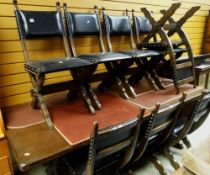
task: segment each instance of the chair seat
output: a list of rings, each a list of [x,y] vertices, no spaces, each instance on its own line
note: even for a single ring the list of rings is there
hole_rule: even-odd
[[[93,64],[94,63],[89,62],[89,61],[77,58],[72,57],[68,59],[67,58],[63,58],[51,59],[44,61],[36,61],[29,63],[27,63],[23,66],[25,66],[25,70],[32,73],[33,74],[37,75],[49,73],[55,72],[68,70],[85,66],[89,66]]]
[[[195,67],[195,70],[200,72],[205,71],[210,71],[210,63],[205,61],[204,63],[200,65]]]
[[[141,43],[137,44],[137,48],[144,48],[152,50],[158,50],[162,51],[167,49],[168,44],[164,42],[150,42],[148,43]],[[174,41],[172,42],[173,48],[176,48],[182,45],[183,44],[182,41]]]
[[[186,57],[181,57],[177,59],[176,60],[176,64],[180,64],[190,61],[189,57],[184,56]]]
[[[157,51],[151,50],[129,50],[127,51],[120,51],[120,53],[127,54],[133,57],[134,58],[138,58],[151,57],[158,56],[162,54],[162,53]]]
[[[112,61],[116,61],[125,59],[129,59],[133,58],[129,55],[115,52],[110,52],[106,53],[100,53],[92,54],[80,55],[77,57],[83,59],[88,60],[95,63],[99,63]]]
[[[174,53],[186,52],[188,50],[185,48],[177,48],[179,47],[173,49],[174,51]]]

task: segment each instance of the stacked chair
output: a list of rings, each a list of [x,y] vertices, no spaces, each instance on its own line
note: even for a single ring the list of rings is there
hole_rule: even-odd
[[[173,5],[168,9],[166,13],[168,15],[163,15],[163,17],[158,21],[155,20],[151,13],[145,8],[141,9],[145,16],[136,16],[134,12],[134,10],[132,10],[133,25],[133,30],[135,34],[136,38],[137,48],[141,49],[143,48],[161,51],[164,53],[164,57],[162,57],[163,59],[159,60],[152,59],[150,65],[147,60],[142,60],[146,63],[144,65],[147,69],[147,70],[151,75],[151,77],[155,82],[159,89],[164,89],[164,86],[159,79],[155,70],[155,67],[158,63],[163,61],[165,57],[168,53],[169,54],[172,65],[174,65],[174,51],[172,48],[171,42],[167,35],[167,34],[163,28],[166,23],[180,6],[180,2],[175,4],[171,4]],[[138,82],[142,77],[141,78],[141,73],[137,73],[130,77],[130,81]],[[157,43],[157,37],[159,36],[161,41]],[[140,36],[146,36],[141,40],[140,41]],[[149,42],[152,40],[153,38],[153,42]]]
[[[25,59],[25,69],[29,74],[33,87],[31,94],[33,98],[32,103],[33,108],[37,108],[40,107],[44,117],[50,128],[53,128],[53,124],[51,120],[50,115],[44,102],[43,95],[58,91],[60,86],[52,85],[44,85],[45,77],[46,74],[49,73],[67,70],[71,71],[73,77],[73,81],[75,81],[75,85],[79,86],[80,91],[84,101],[93,113],[93,108],[90,104],[90,100],[88,96],[87,90],[84,86],[86,79],[91,75],[87,72],[83,77],[77,73],[77,68],[93,66],[91,65],[94,64],[89,61],[73,57],[70,56],[69,48],[63,23],[63,21],[59,5],[57,2],[57,11],[48,12],[34,11],[25,11],[19,10],[17,5],[17,1],[14,1],[15,6],[16,10],[15,10],[19,32]],[[26,39],[46,38],[55,37],[63,37],[64,46],[67,57],[63,58],[52,59],[40,61],[30,61],[30,60],[27,48]],[[67,89],[71,88],[67,86]]]
[[[182,4],[178,3],[172,4],[168,10],[161,10],[163,16],[157,21],[154,19],[153,14],[145,8],[141,9],[145,17],[136,16],[134,9],[132,11],[133,27],[131,24],[127,9],[125,15],[120,16],[108,15],[104,7],[102,9],[107,47],[108,51],[105,50],[98,8],[94,6],[94,13],[77,13],[69,12],[66,4],[64,4],[64,9],[65,23],[64,23],[59,3],[56,3],[56,11],[27,11],[19,10],[16,0],[14,0],[16,18],[25,59],[25,69],[29,74],[33,87],[31,94],[33,98],[32,103],[32,108],[40,108],[47,123],[50,129],[54,127],[43,96],[52,93],[68,90],[67,98],[71,100],[80,96],[91,114],[96,114],[95,108],[99,110],[103,110],[95,90],[90,86],[93,78],[99,64],[104,64],[108,72],[101,78],[95,78],[101,82],[97,88],[102,91],[109,90],[114,84],[117,88],[120,96],[125,99],[136,98],[137,95],[132,85],[139,82],[144,76],[154,90],[163,90],[166,88],[159,78],[156,72],[156,67],[160,62],[168,66],[168,62],[172,68],[173,80],[177,93],[179,93],[179,86],[186,83],[193,82],[195,88],[196,81],[195,76],[193,55],[189,40],[181,27],[200,7],[193,7],[177,22],[171,17]],[[68,154],[58,159],[58,167],[55,173],[59,174],[59,167],[63,167],[63,174],[82,174],[89,175],[96,174],[108,167],[112,166],[117,170],[139,160],[145,152],[150,152],[154,164],[161,174],[167,174],[155,155],[155,152],[162,149],[176,170],[179,166],[168,148],[183,140],[187,141],[187,134],[196,130],[206,119],[210,111],[210,92],[204,90],[202,94],[196,91],[189,94],[186,93],[178,95],[172,99],[160,104],[157,103],[155,108],[151,109],[145,109],[138,104],[134,104],[140,107],[140,113],[137,118],[100,130],[98,122],[94,122],[92,134],[90,136],[90,144],[89,149],[85,148],[84,153],[79,150]],[[66,57],[39,61],[31,61],[29,57],[26,40],[42,38],[51,38],[60,36],[63,40]],[[98,37],[99,47],[99,53],[78,54],[76,50],[75,39],[84,36]],[[47,85],[44,84],[46,74],[61,71],[69,71],[73,79],[70,81]],[[130,48],[127,50],[114,51],[111,40],[113,36],[127,36],[129,39]],[[169,39],[177,32],[182,41],[173,42]],[[189,57],[182,60],[181,55],[186,51]],[[144,114],[145,110],[149,110],[150,116],[144,118]],[[135,62],[137,66],[135,69],[130,68]],[[167,55],[169,55],[170,61],[165,60]],[[144,36],[142,41],[140,35]],[[183,71],[188,72],[183,75]],[[167,33],[165,29],[169,30]],[[158,42],[158,35],[160,39]]]
[[[119,90],[120,94],[123,98],[128,98],[128,97],[123,86],[121,81],[118,76],[117,72],[116,62],[119,61],[123,60],[132,59],[130,55],[111,51],[107,52],[105,51],[105,47],[103,41],[102,32],[99,17],[98,10],[96,6],[94,8],[95,13],[74,13],[68,12],[67,5],[68,4],[64,4],[65,16],[67,23],[68,34],[71,45],[70,45],[73,56],[76,56],[81,59],[87,60],[95,63],[95,65],[99,64],[104,63],[107,69],[110,76],[114,78],[114,82],[117,86]],[[95,53],[82,55],[77,55],[74,42],[74,37],[88,36],[86,35],[98,37],[99,43],[100,52],[99,53]],[[97,66],[94,67],[96,68],[92,71],[94,72],[96,70]]]
[[[137,49],[134,42],[132,28],[130,22],[130,17],[127,15],[119,16],[115,16],[106,14],[105,9],[104,7],[103,10],[103,14],[106,37],[107,45],[109,51],[112,52],[113,50],[111,39],[111,37],[116,36],[128,36],[129,38],[130,50],[122,51],[117,51],[121,53],[130,55],[133,59],[122,63],[118,65],[118,71],[120,75],[119,76],[123,82],[126,82],[123,84],[128,84],[125,75],[131,65],[133,65],[134,61],[138,63],[139,69],[145,69],[142,60],[146,60],[149,58],[158,60],[162,59],[163,55],[163,53],[158,51]],[[155,86],[146,70],[143,74],[146,77],[152,87],[155,88]],[[130,95],[135,98],[136,95],[134,91],[130,87],[126,86],[125,87]]]
[[[193,7],[188,11],[186,13],[180,20],[176,22],[172,17],[168,18],[169,24],[163,26],[165,30],[169,30],[166,36],[164,33],[164,37],[166,37],[166,41],[170,41],[163,44],[162,44],[158,42],[152,42],[154,43],[149,42],[149,37],[144,40],[140,45],[140,47],[143,47],[151,49],[152,48],[156,50],[167,50],[169,54],[170,60],[165,62],[171,62],[168,64],[166,63],[166,66],[171,66],[172,68],[172,77],[178,94],[179,90],[179,88],[178,87],[183,84],[188,83],[194,82],[194,86],[196,86],[196,81],[194,67],[194,60],[191,46],[189,40],[187,36],[181,27],[185,24],[188,19],[194,15],[196,11],[201,7],[197,6],[197,7]],[[159,25],[155,24],[155,21],[151,13],[144,8],[142,10],[150,22],[151,24],[156,25],[159,27]],[[171,41],[170,39],[176,32],[180,38],[180,41]],[[168,11],[164,10],[160,11],[164,16],[168,16]],[[186,52],[188,56],[187,60],[184,56],[184,58],[180,58],[184,52]]]

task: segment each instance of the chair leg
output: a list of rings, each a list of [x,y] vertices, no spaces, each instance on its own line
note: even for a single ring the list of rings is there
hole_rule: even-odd
[[[188,138],[187,137],[187,136],[182,139],[182,140],[184,144],[185,144],[187,148],[190,148],[191,146],[191,144]]]
[[[94,106],[98,109],[101,110],[102,108],[102,106],[97,97],[93,89],[88,85],[85,87],[87,87],[89,95],[90,95],[90,99],[92,103],[93,101]]]
[[[149,84],[154,90],[158,90],[159,89],[152,78],[151,79],[151,75],[146,71],[145,72],[145,78]]]
[[[91,114],[95,114],[96,113],[94,108],[89,97],[85,87],[84,86],[80,86],[80,93],[84,102],[86,106],[89,110],[91,113]]]
[[[182,149],[180,150],[184,149],[184,145],[180,142],[181,143],[178,143],[172,147],[175,147],[173,148]]]
[[[179,169],[180,167],[179,163],[176,161],[173,155],[170,151],[168,147],[164,148],[164,154],[168,159],[175,170]]]
[[[154,165],[161,175],[168,175],[168,173],[166,173],[164,168],[162,164],[158,159],[156,155],[155,157],[154,153],[151,157],[151,160]]]
[[[38,109],[40,108],[37,96],[37,91],[39,91],[43,86],[45,79],[45,75],[40,75],[37,79],[34,75],[30,74],[31,82],[32,80],[33,89],[31,90],[31,94],[33,98],[31,104],[31,105],[34,109]]]
[[[129,84],[127,80],[124,80],[123,83],[123,85],[128,93],[131,97],[136,98],[137,95],[134,90],[133,87]]]
[[[49,128],[52,129],[54,128],[52,121],[50,117],[50,115],[46,106],[44,102],[44,97],[43,99],[42,95],[38,94],[37,96],[41,110],[45,119],[45,120],[47,123]]]
[[[34,105],[34,107],[37,107],[39,105],[40,108],[46,122],[47,122],[49,129],[53,129],[54,127],[49,113],[44,101],[44,99],[42,95],[42,94],[39,93],[44,83],[45,77],[44,75],[39,77],[38,78],[37,80],[36,77],[34,75],[30,75],[33,86],[34,89],[32,91],[33,95],[32,93],[33,98],[32,105]]]
[[[32,108],[35,109],[39,109],[40,107],[38,104],[38,100],[36,96],[33,96],[33,98],[31,104]]]
[[[150,73],[152,78],[160,89],[165,90],[165,86],[164,85],[159,78],[156,72],[154,71],[156,70],[151,70]]]
[[[129,99],[129,97],[126,92],[125,88],[123,87],[122,82],[119,78],[116,78],[116,82],[117,88],[119,92],[121,97],[125,99]]]

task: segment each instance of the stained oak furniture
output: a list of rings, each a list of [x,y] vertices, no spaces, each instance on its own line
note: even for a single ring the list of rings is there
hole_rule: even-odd
[[[210,112],[210,92],[207,90],[204,95],[202,100],[201,101],[196,113],[195,114],[194,118],[193,118],[191,126],[187,133],[188,134],[190,134],[197,130],[205,121],[207,118]],[[185,145],[186,145],[188,149],[189,148],[191,147],[191,144],[187,137],[187,135],[185,135],[185,136],[182,140]]]
[[[66,36],[63,23],[62,15],[60,9],[59,3],[57,3],[57,11],[27,11],[19,10],[16,0],[14,2],[15,9],[15,13],[20,37],[24,55],[25,61],[25,69],[29,74],[33,87],[31,94],[33,98],[32,103],[33,108],[39,108],[40,106],[42,112],[45,119],[48,124],[49,128],[53,128],[53,124],[51,120],[50,115],[44,102],[43,94],[44,95],[54,92],[60,91],[59,86],[54,85],[44,85],[45,79],[45,75],[49,73],[57,72],[67,70],[71,71],[74,80],[74,86],[79,88],[84,101],[91,112],[94,113],[94,110],[90,103],[86,89],[82,84],[89,75],[87,72],[85,76],[75,75],[74,77],[74,72],[76,68],[93,65],[88,61],[70,56],[68,44],[66,40]],[[65,50],[67,57],[55,59],[51,58],[47,60],[37,61],[31,61],[29,55],[26,40],[34,39],[47,38],[51,38],[54,37],[59,37],[63,38]],[[70,89],[69,85],[66,90]],[[64,88],[60,90],[65,90]]]
[[[164,61],[164,57],[168,54],[170,58],[171,64],[174,65],[174,52],[171,41],[167,35],[166,31],[162,28],[180,6],[182,4],[178,3],[173,3],[166,12],[166,14],[161,17],[157,22],[155,19],[152,13],[145,8],[141,8],[141,11],[144,13],[145,17],[143,16],[137,16],[134,14],[134,10],[132,10],[133,25],[133,29],[136,37],[137,48],[141,49],[144,48],[152,50],[160,50],[165,53],[163,59]],[[159,79],[157,74],[155,70],[155,65],[163,60],[157,60],[153,59],[150,61],[144,60],[144,67],[145,65],[147,70],[151,75],[151,77],[155,82],[160,89],[164,89],[164,86]],[[130,82],[133,78],[134,81],[137,81],[140,77],[141,79],[141,75],[135,74],[130,78]],[[160,37],[160,42],[156,41],[158,36]],[[142,39],[140,39],[140,36],[146,36]],[[153,42],[150,40],[153,39]]]
[[[137,161],[140,159],[143,154],[145,149],[150,152],[152,162],[153,162],[155,166],[158,170],[160,174],[166,174],[162,165],[158,159],[155,155],[155,153],[166,141],[170,135],[178,119],[180,111],[184,101],[185,97],[186,96],[181,96],[181,97],[170,100],[161,104],[157,104],[153,112],[152,111],[152,116],[148,122],[142,123],[143,129],[141,130],[139,140],[138,140],[133,159]]]
[[[130,55],[133,59],[122,62],[116,66],[118,66],[118,72],[117,72],[122,82],[127,82],[127,79],[125,78],[125,74],[128,70],[131,65],[133,65],[134,61],[137,60],[141,60],[146,59],[151,57],[152,58],[161,57],[163,56],[161,52],[156,51],[152,50],[137,50],[133,40],[132,28],[130,22],[130,18],[128,15],[120,16],[109,15],[105,13],[105,8],[103,8],[103,16],[105,29],[106,37],[106,41],[108,48],[108,49],[111,53],[113,51],[112,42],[112,37],[117,36],[117,37],[121,36],[127,37],[129,38],[127,42],[129,43],[130,47],[126,50],[121,51],[123,50],[117,51],[121,53]],[[130,89],[130,85],[129,87],[127,87],[128,83],[124,83],[126,89],[128,93],[131,97],[135,97],[136,95],[134,91]],[[105,82],[103,83],[110,85],[111,79],[112,81],[112,77],[111,77]],[[148,75],[146,71],[143,75]],[[147,78],[148,82],[152,79]],[[153,85],[153,82],[149,84]],[[142,63],[141,66],[143,66]]]
[[[8,138],[12,151],[21,171],[26,171],[33,167],[49,161],[62,155],[89,144],[90,136],[94,121],[98,121],[101,129],[130,120],[135,119],[139,112],[139,108],[117,96],[111,94],[103,95],[105,94],[98,95],[99,99],[104,105],[103,110],[97,112],[95,116],[91,118],[91,115],[81,102],[81,98],[75,101],[69,101],[65,98],[66,94],[61,94],[46,99],[46,103],[51,114],[55,125],[55,130],[49,130],[46,124],[43,120],[40,113],[35,110],[31,110],[29,103],[13,107],[4,109],[4,116],[6,121]],[[150,111],[145,110],[144,121],[150,115]],[[34,118],[38,118],[35,122]]]
[[[6,133],[5,130],[2,116],[1,111],[0,109],[0,175],[8,175],[13,174],[13,169],[11,160],[9,151],[8,142],[6,137]]]
[[[194,59],[200,59],[201,61],[197,63],[196,67],[195,68],[195,72],[198,86],[200,82],[200,78],[203,76],[205,76],[205,82],[204,86],[207,90],[208,88],[209,79],[210,65],[210,61],[207,59],[210,58],[210,54],[202,54],[200,55],[196,55],[195,54]]]
[[[137,118],[120,123],[101,130],[99,128],[98,122],[94,122],[92,132],[90,138],[90,144],[88,154],[88,156],[82,154],[78,160],[78,154],[75,154],[76,157],[72,156],[71,153],[69,155],[65,156],[67,163],[71,168],[74,173],[79,175],[80,174],[91,175],[96,174],[100,172],[104,169],[114,166],[116,171],[124,167],[129,161],[133,155],[140,129],[142,118],[144,115],[144,110],[141,111]]]
[[[62,155],[89,144],[89,137],[93,123],[95,120],[99,121],[100,126],[104,128],[127,120],[136,117],[139,112],[138,103],[137,108],[129,105],[130,102],[126,102],[119,97],[111,95],[98,96],[99,100],[104,104],[103,110],[97,112],[95,116],[91,118],[91,115],[81,102],[81,99],[77,99],[80,101],[69,101],[65,98],[65,94],[62,94],[50,97],[46,101],[49,110],[52,115],[56,130],[49,130],[46,123],[44,121],[41,114],[38,110],[33,110],[28,103],[4,109],[3,113],[6,122],[8,139],[16,161],[23,172],[33,167],[49,161]],[[148,97],[144,92],[141,97],[143,104],[140,103],[141,106],[150,109],[154,109],[156,101],[162,103],[167,100],[174,99],[174,96],[178,97],[174,92],[175,90],[173,86],[169,86],[168,91],[158,94],[158,91],[149,91]],[[194,89],[191,84],[186,86],[181,86],[181,91],[192,91],[199,90],[198,88]],[[142,121],[146,121],[150,115],[149,111],[145,109],[145,115]],[[61,130],[66,135],[63,137],[59,134]],[[153,96],[155,101],[144,101],[149,98],[153,99]],[[75,130],[81,132],[70,132]],[[65,138],[70,138],[70,142],[69,141]],[[79,131],[78,127],[83,129]],[[114,111],[110,109],[115,109]],[[180,98],[179,94],[178,98]],[[121,106],[121,108],[117,107]]]
[[[197,6],[196,6],[187,11],[184,16],[177,21],[175,21],[171,16],[168,20],[170,24],[164,25],[164,30],[168,30],[167,37],[169,42],[168,42],[164,44],[160,44],[160,42],[155,42],[147,44],[144,44],[143,47],[151,49],[152,48],[156,50],[163,50],[167,48],[168,51],[170,56],[170,60],[165,61],[167,69],[171,66],[172,77],[174,82],[174,84],[177,90],[177,94],[179,91],[179,86],[186,83],[193,82],[196,87],[196,80],[195,76],[194,65],[193,52],[188,38],[182,27],[187,20],[194,15],[197,10],[201,7]],[[154,18],[153,18],[151,13],[144,8],[145,14],[149,21],[153,24],[155,23]],[[184,62],[178,62],[177,59],[181,59],[182,54],[186,52],[188,56],[188,59]],[[176,41],[169,41],[170,39],[169,38],[173,36],[176,32],[180,38],[180,40]],[[169,13],[165,10],[161,10],[161,12],[165,17]]]
[[[164,119],[160,117],[160,118],[155,121],[151,120],[150,123],[143,122],[143,125],[145,128],[143,132],[141,130],[140,134],[142,134],[142,141],[138,144],[139,146],[139,150],[137,147],[137,154],[135,154],[137,159],[141,158],[142,155],[144,151],[144,149],[149,148],[150,151],[157,151],[166,144],[174,128],[176,123],[179,121],[180,117],[179,113],[181,111],[177,111],[177,115],[173,114],[173,118],[171,118],[173,121],[172,123],[168,122],[168,120],[171,116],[167,119],[167,115],[165,115],[166,119],[165,120],[166,123],[164,125]],[[173,92],[176,92],[175,88],[171,85],[170,85],[165,89],[167,90],[157,91],[151,91],[145,92],[137,96],[137,98],[128,100],[138,106],[144,107],[146,109],[152,111],[156,111],[154,110],[158,108],[153,105],[158,102],[159,104],[163,103],[167,104],[175,102],[181,98],[182,94],[177,95]],[[183,97],[182,105],[192,100],[199,98],[201,96],[203,88],[199,87],[193,88],[193,85],[185,84],[187,85],[181,85],[180,88],[180,92],[186,93],[185,94],[185,101]],[[153,155],[152,160],[156,167],[159,171],[160,173],[165,174],[165,171],[163,166],[155,155]],[[191,126],[192,120],[189,120],[189,122],[186,122],[186,130],[184,129],[184,133],[182,137],[180,137],[180,139],[184,137],[186,135],[189,128]],[[157,130],[157,134],[151,135],[150,139],[144,137],[143,138],[144,134],[148,136],[146,133],[152,133],[152,127],[156,132]],[[157,129],[154,129],[152,125],[154,121],[154,124],[156,121],[156,125]],[[173,162],[175,165],[174,161],[173,156],[168,156],[168,154],[167,155]],[[169,104],[166,109],[166,110],[171,108]],[[163,129],[167,129],[165,131],[161,132],[161,128]],[[161,127],[161,123],[163,124],[162,127]],[[166,149],[166,153],[168,153],[167,150]],[[186,109],[187,111],[187,108],[183,108]],[[159,130],[160,132],[158,135]]]
[[[177,21],[172,18],[169,19],[169,25],[164,28],[167,29],[168,29],[168,36],[170,37],[174,35],[175,33],[178,34],[178,35],[180,39],[178,42],[179,43],[174,44],[173,49],[174,47],[174,52],[176,53],[175,57],[176,59],[180,59],[183,53],[187,52],[188,59],[185,63],[181,63],[175,62],[173,69],[175,69],[176,73],[175,82],[176,80],[177,85],[180,85],[186,83],[193,82],[195,87],[196,85],[195,68],[193,56],[193,51],[189,40],[186,34],[182,28],[183,25],[200,9],[200,6],[195,6],[190,9]],[[167,14],[165,10],[161,10],[162,15],[163,14]],[[188,74],[183,74],[183,72],[184,70],[188,70]],[[175,50],[178,50],[178,52],[176,51]]]
[[[100,64],[104,63],[109,75],[114,79],[114,81],[118,88],[120,93],[123,98],[128,98],[121,81],[116,73],[117,70],[116,63],[118,61],[129,59],[133,59],[130,55],[111,51],[107,52],[105,51],[105,47],[103,42],[102,31],[99,17],[98,10],[96,6],[94,8],[94,12],[96,13],[76,13],[68,12],[67,5],[68,4],[64,4],[65,16],[67,23],[68,36],[73,56],[77,56],[78,58],[90,61],[96,63],[94,67],[92,69],[92,73],[96,71],[97,65]],[[82,36],[94,36],[98,38],[99,45],[100,51],[99,53],[90,53],[79,55],[77,54],[74,39]],[[95,103],[98,108],[100,108],[100,104],[95,99]],[[105,78],[106,80],[106,75]]]
[[[164,146],[164,153],[166,157],[167,157],[174,168],[176,169],[180,168],[180,166],[174,158],[172,153],[171,153],[169,148],[172,146],[176,145],[180,141],[187,135],[194,122],[195,119],[196,121],[196,116],[198,115],[200,106],[205,102],[204,98],[207,94],[205,90],[201,93],[197,92],[199,91],[195,91],[192,93],[184,93],[185,96],[187,100],[184,101],[183,104],[182,108],[179,115],[178,119],[173,129],[172,133],[168,139]],[[204,112],[205,107],[200,111]]]
[[[209,10],[209,14],[206,20],[205,31],[204,37],[203,48],[203,53],[207,54],[210,53],[210,12]]]

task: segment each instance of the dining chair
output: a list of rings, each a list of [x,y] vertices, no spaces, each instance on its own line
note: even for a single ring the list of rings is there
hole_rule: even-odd
[[[71,57],[67,41],[63,23],[62,15],[60,9],[60,5],[58,2],[56,5],[57,10],[53,11],[36,11],[20,10],[16,0],[14,0],[15,12],[20,39],[22,46],[25,62],[24,66],[30,77],[32,85],[31,95],[33,99],[32,102],[32,108],[40,108],[44,118],[50,128],[53,128],[53,124],[50,117],[47,107],[44,101],[44,95],[51,93],[65,90],[69,90],[71,86],[60,86],[55,84],[49,85],[45,85],[46,74],[64,71],[68,70],[72,73],[73,79],[72,83],[80,89],[80,93],[85,103],[93,114],[94,110],[91,104],[86,90],[83,85],[86,78],[74,75],[77,68],[88,67],[94,64],[89,61],[81,59],[75,57]],[[55,37],[63,39],[64,51],[66,53],[66,57],[54,58],[48,58],[50,59],[43,58],[39,61],[31,59],[28,48],[27,41],[33,41],[37,39],[44,38],[46,39],[55,38]],[[90,75],[86,75],[87,78]]]

